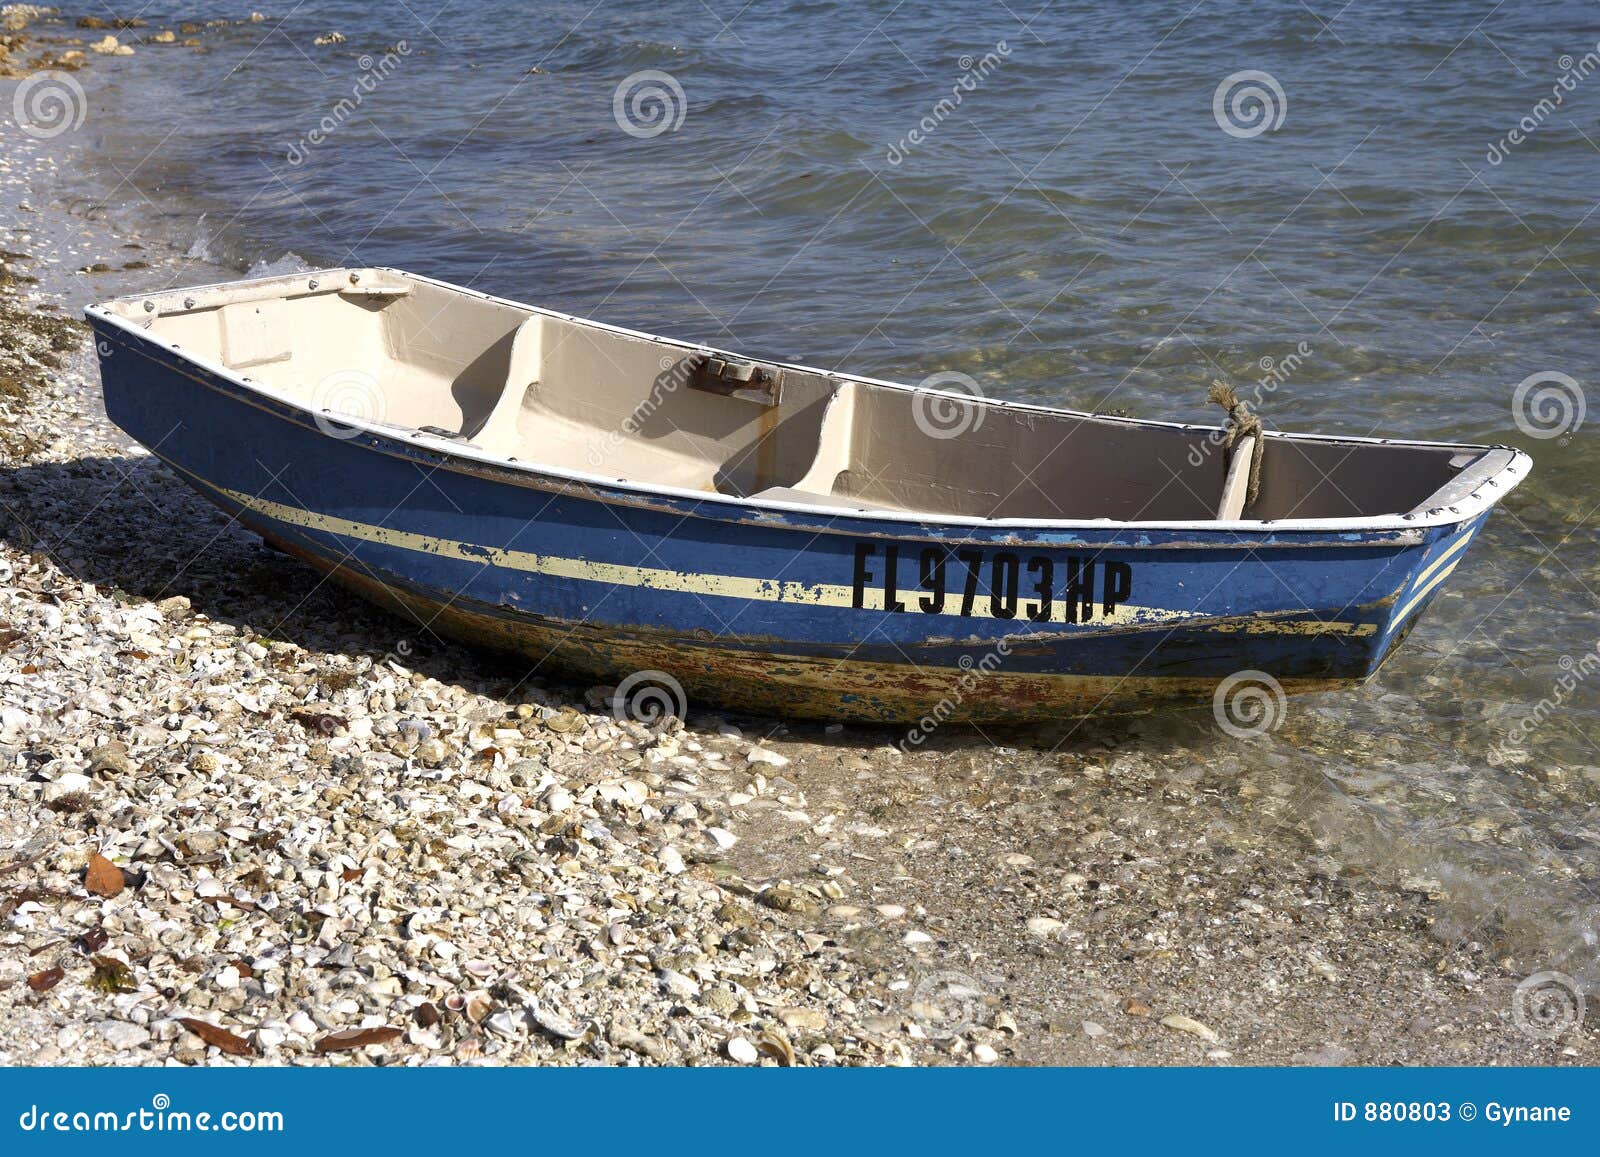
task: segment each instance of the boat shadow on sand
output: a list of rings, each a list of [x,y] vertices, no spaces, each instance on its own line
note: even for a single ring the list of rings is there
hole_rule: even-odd
[[[64,573],[122,602],[152,602],[183,595],[194,612],[265,640],[290,643],[309,653],[393,660],[432,679],[511,704],[526,701],[529,688],[540,688],[553,704],[596,710],[588,686],[522,658],[469,649],[441,636],[400,606],[387,613],[331,582],[310,567],[267,546],[260,537],[204,501],[159,460],[149,457],[94,456],[68,461],[0,465],[0,538],[18,550],[41,554]],[[929,751],[982,747],[996,743],[1052,749],[1060,745],[1125,744],[1150,730],[1147,717],[1110,716],[1046,727],[977,729],[949,724],[916,735],[915,746]],[[797,739],[855,749],[903,742],[907,728],[858,726],[830,734],[824,722],[784,721],[720,711],[696,724],[734,718],[750,733],[771,736],[781,725]],[[1184,731],[1202,726],[1197,714],[1171,723]]]

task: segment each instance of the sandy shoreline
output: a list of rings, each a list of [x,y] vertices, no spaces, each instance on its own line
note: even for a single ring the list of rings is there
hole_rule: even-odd
[[[332,589],[223,519],[105,421],[78,310],[115,294],[229,276],[61,199],[71,140],[36,140],[6,121],[0,183],[0,570],[0,991],[11,1007],[0,1036],[3,1063],[518,1063],[1595,1064],[1592,1031],[1543,1040],[1516,1025],[1514,988],[1539,962],[1518,960],[1489,932],[1447,937],[1449,887],[1416,871],[1373,872],[1343,855],[1350,834],[1324,827],[1318,800],[1332,790],[1315,767],[1269,766],[1196,720],[1116,720],[1078,730],[1062,745],[943,732],[910,756],[891,749],[895,734],[699,715],[663,733],[614,722],[600,694],[469,654]],[[181,69],[181,55],[143,63]]]

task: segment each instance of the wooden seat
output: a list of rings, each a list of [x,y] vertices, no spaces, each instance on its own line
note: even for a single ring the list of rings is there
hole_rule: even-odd
[[[530,316],[516,330],[509,354],[505,389],[485,420],[470,437],[471,441],[484,450],[498,455],[511,455],[517,450],[520,440],[518,421],[528,389],[538,382],[540,374],[543,318]]]

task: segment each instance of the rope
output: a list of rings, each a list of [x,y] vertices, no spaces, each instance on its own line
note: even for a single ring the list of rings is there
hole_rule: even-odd
[[[1214,379],[1208,391],[1208,401],[1221,406],[1227,411],[1227,423],[1223,446],[1229,454],[1230,468],[1233,448],[1240,438],[1250,436],[1255,438],[1250,468],[1246,505],[1254,504],[1258,495],[1264,444],[1263,428],[1259,417],[1251,413],[1246,402],[1240,399],[1232,387],[1219,379]]]

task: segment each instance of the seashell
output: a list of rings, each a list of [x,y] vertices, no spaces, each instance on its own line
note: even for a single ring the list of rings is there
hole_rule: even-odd
[[[793,1067],[797,1063],[796,1056],[792,1046],[783,1032],[775,1027],[768,1025],[759,1036],[756,1045],[761,1054],[774,1058],[782,1067]]]
[[[487,1017],[484,1023],[486,1028],[501,1036],[510,1037],[516,1036],[521,1030],[521,1018],[509,1011],[501,1010]]]
[[[303,1011],[295,1011],[287,1020],[288,1028],[294,1033],[301,1036],[309,1037],[317,1031],[317,1026],[311,1017]]]
[[[555,1010],[546,1008],[540,1003],[536,1001],[529,1004],[528,1010],[535,1024],[545,1032],[559,1039],[568,1041],[580,1039],[586,1034],[587,1030],[585,1026],[563,1015]]]

